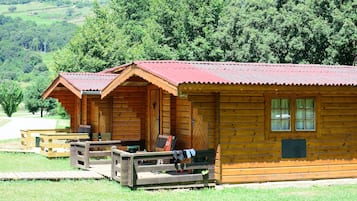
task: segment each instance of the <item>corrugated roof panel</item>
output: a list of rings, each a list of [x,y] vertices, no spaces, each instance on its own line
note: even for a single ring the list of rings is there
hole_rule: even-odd
[[[60,76],[61,76],[69,82],[76,88],[81,91],[100,91],[110,83],[117,75],[118,74],[114,74],[94,73],[61,73]]]
[[[201,62],[179,61],[139,61],[133,63],[138,65],[137,66],[174,84],[177,85],[184,83],[199,83],[234,84],[241,84],[272,85],[274,84],[283,85],[357,85],[357,67],[353,66],[342,66],[302,64],[275,64],[253,63],[219,62]]]
[[[145,70],[162,78],[165,79],[171,83],[177,85],[181,83],[188,82],[206,83],[208,82],[213,83],[217,83],[226,82],[228,81],[208,71],[205,71],[198,68],[192,63],[188,62],[183,62],[161,61],[156,61],[148,62],[142,61],[144,62],[135,62],[138,66]]]

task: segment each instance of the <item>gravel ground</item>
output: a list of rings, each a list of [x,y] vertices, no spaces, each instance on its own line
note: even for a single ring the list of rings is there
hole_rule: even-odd
[[[16,138],[20,138],[21,136],[20,130],[31,129],[54,129],[56,126],[56,120],[52,119],[47,119],[28,117],[10,117],[12,118],[4,117],[0,117],[1,119],[5,119],[9,120],[7,123],[0,127],[0,140],[11,139]]]

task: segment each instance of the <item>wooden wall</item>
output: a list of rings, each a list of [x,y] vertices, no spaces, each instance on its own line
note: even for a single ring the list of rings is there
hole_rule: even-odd
[[[162,110],[162,128],[161,133],[164,134],[172,134],[171,131],[171,96],[168,92],[164,91],[162,93],[162,102],[161,100],[162,106],[161,104]]]
[[[112,140],[136,140],[145,139],[146,135],[147,126],[146,107],[147,96],[145,87],[118,87],[113,93],[113,131]]]
[[[181,149],[192,148],[191,145],[191,132],[192,134],[191,127],[191,103],[185,98],[181,98],[177,97],[175,103],[176,101],[176,126],[175,124],[176,130],[176,139],[177,137],[176,149]]]
[[[89,96],[87,99],[87,119],[88,117],[87,123],[91,125],[92,134],[93,133],[112,133],[112,126],[113,116],[112,114],[113,100],[110,96],[104,99],[101,99],[100,96]]]
[[[240,182],[240,173],[242,170],[239,165],[243,163],[260,162],[271,162],[277,160],[277,156],[280,152],[279,147],[279,143],[272,141],[266,141],[264,132],[265,124],[265,103],[263,94],[246,94],[242,95],[232,94],[221,94],[220,99],[220,149],[221,173],[222,183],[231,183]]]
[[[219,98],[218,94],[213,93],[210,93],[206,94],[201,94],[191,95],[190,94],[189,99],[192,103],[193,107],[194,108],[198,110],[198,114],[203,118],[204,123],[207,123],[208,127],[207,133],[203,132],[202,135],[203,140],[207,140],[208,142],[208,147],[206,148],[215,149],[217,148],[217,135],[216,135],[218,127],[217,123],[217,114],[218,112],[217,107],[219,107],[219,102],[218,98]]]
[[[237,183],[291,180],[351,177],[357,177],[357,96],[335,96],[336,93],[317,95],[317,130],[307,135],[295,132],[285,138],[279,134],[277,138],[267,138],[268,133],[264,130],[266,121],[270,121],[266,116],[265,108],[266,98],[265,94],[261,93],[241,94],[220,94],[220,137],[219,141],[220,153],[219,159],[221,163],[220,169],[216,172],[220,183]],[[281,139],[306,139],[306,158],[302,158],[282,159]]]
[[[321,108],[319,132],[318,138],[309,140],[308,144],[312,159],[353,159],[357,158],[357,96],[335,96],[326,94],[321,96]]]

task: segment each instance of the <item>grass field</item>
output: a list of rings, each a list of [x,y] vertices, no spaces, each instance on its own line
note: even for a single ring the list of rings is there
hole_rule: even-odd
[[[155,201],[211,201],[241,200],[246,201],[255,200],[264,201],[273,201],[277,200],[282,201],[297,201],[301,200],[326,201],[357,200],[356,185],[334,186],[303,188],[289,188],[267,189],[250,189],[237,187],[220,190],[211,189],[191,190],[140,191],[131,191],[130,189],[122,187],[117,183],[113,181],[103,180],[88,180],[74,181],[66,180],[61,182],[41,181],[28,181],[0,182],[0,200],[25,200],[29,201],[48,200],[64,200],[68,201],[95,200],[103,200],[108,201],[112,200],[135,201],[146,200]]]
[[[32,171],[47,171],[74,170],[70,165],[69,158],[49,159],[43,156],[38,154],[24,153],[12,153],[0,152],[0,159],[1,163],[0,168],[0,172],[4,172],[25,171],[27,172]]]
[[[52,3],[41,2],[35,1],[25,4],[7,5],[0,5],[0,14],[7,16],[14,17],[18,17],[27,20],[33,21],[39,24],[50,24],[57,21],[64,21],[71,22],[77,24],[82,24],[84,21],[86,16],[90,15],[92,12],[92,4],[80,8],[75,6],[66,5],[58,6]],[[16,6],[16,10],[14,12],[10,12],[9,9],[10,6]]]

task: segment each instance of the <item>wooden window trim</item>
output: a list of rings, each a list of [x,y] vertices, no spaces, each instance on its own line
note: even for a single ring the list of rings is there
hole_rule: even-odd
[[[275,140],[301,138],[312,139],[318,137],[320,108],[320,97],[316,94],[278,94],[280,95],[272,94],[266,94],[265,97],[265,138],[268,140]],[[288,98],[290,101],[290,113],[291,117],[290,119],[291,123],[290,127],[291,127],[289,131],[271,131],[271,100],[275,98]],[[315,102],[315,130],[312,131],[308,130],[307,131],[301,130],[296,130],[296,121],[295,123],[296,117],[296,98],[314,98]]]

